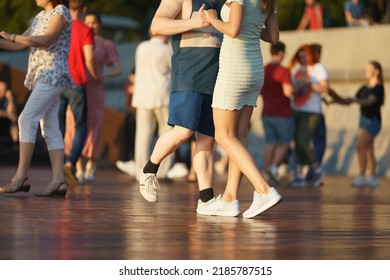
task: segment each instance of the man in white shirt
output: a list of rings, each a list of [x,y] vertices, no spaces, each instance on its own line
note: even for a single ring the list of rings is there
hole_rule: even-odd
[[[148,40],[143,42],[137,47],[135,55],[135,87],[132,102],[132,106],[136,108],[135,158],[135,174],[138,175],[138,171],[142,169],[148,161],[150,156],[150,149],[155,136],[156,126],[160,135],[170,128],[168,124],[169,98],[171,86],[171,64],[172,48],[168,43],[169,37],[157,35]],[[165,158],[162,162],[157,176],[160,178],[167,178],[166,174],[173,162],[174,158],[174,153]]]

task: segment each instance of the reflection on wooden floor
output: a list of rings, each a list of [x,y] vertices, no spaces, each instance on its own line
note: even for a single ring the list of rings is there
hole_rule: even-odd
[[[143,200],[138,191],[138,186],[134,180],[113,168],[98,169],[97,181],[92,184],[70,189],[65,199],[37,198],[33,193],[44,186],[50,176],[50,169],[46,167],[32,169],[30,176],[32,190],[27,194],[0,195],[0,259],[106,259],[123,260],[176,259],[191,260],[238,259],[297,260],[390,259],[390,179],[381,179],[381,186],[376,189],[358,189],[350,187],[351,178],[327,176],[323,187],[316,189],[309,188],[297,189],[283,187],[278,190],[284,197],[283,202],[254,219],[211,217],[199,216],[195,213],[198,192],[197,185],[182,180],[161,184],[160,201],[156,204],[151,204]],[[240,192],[241,212],[250,206],[253,190],[248,182],[244,181]],[[0,166],[0,185],[5,184],[16,168]],[[225,178],[216,178],[216,195],[223,190]]]

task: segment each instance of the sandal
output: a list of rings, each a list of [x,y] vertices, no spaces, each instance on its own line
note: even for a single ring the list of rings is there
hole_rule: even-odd
[[[62,182],[58,183],[52,183],[50,184],[45,188],[39,192],[35,194],[36,196],[51,197],[65,197],[67,190],[67,186],[66,182]]]
[[[26,181],[28,181],[28,177],[26,177],[22,179],[15,182],[12,181],[8,183],[5,187],[0,187],[0,193],[8,193],[25,192],[29,192],[31,185]]]

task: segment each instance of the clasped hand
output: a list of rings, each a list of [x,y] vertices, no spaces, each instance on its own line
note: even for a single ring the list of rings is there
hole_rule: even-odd
[[[205,5],[203,4],[196,15],[193,18],[196,28],[201,28],[210,25],[212,20],[218,19],[217,12],[217,11],[213,9],[205,10]]]

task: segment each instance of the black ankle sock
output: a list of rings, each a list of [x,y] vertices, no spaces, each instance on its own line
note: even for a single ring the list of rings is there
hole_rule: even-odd
[[[143,170],[143,171],[146,175],[146,173],[151,173],[156,174],[159,168],[159,164],[155,164],[153,163],[149,160],[145,166]]]
[[[200,198],[202,202],[206,202],[212,199],[214,196],[213,188],[206,188],[208,189],[201,190],[199,193],[199,198]]]

